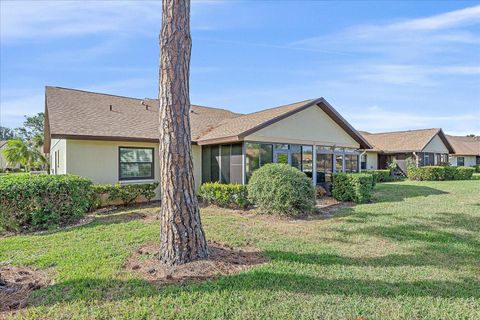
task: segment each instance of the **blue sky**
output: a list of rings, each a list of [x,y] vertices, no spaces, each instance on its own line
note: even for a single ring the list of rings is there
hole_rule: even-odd
[[[191,68],[191,102],[196,104],[226,108],[244,113],[301,100],[323,96],[357,129],[375,132],[434,127],[442,127],[447,133],[456,134],[480,133],[480,2],[469,1],[339,2],[317,1],[193,1],[191,14],[193,46]],[[158,96],[158,34],[160,27],[161,3],[146,1],[1,1],[0,17],[0,85],[1,125],[11,127],[20,126],[24,115],[43,111],[44,87],[48,85],[67,87],[142,98]]]

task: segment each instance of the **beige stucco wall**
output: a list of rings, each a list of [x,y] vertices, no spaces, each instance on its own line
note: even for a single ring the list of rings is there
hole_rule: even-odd
[[[68,173],[83,176],[89,178],[95,183],[103,184],[104,183],[113,184],[119,182],[119,161],[118,157],[119,147],[147,147],[154,148],[154,179],[143,180],[121,181],[121,183],[134,183],[155,181],[159,181],[158,144],[153,143],[137,142],[78,140],[62,140],[52,140],[52,144],[51,153],[60,149],[60,168],[56,170],[60,174]],[[197,190],[201,182],[201,147],[193,144],[192,149],[194,176]]]
[[[377,170],[378,168],[378,153],[376,152],[368,152],[366,153],[367,157],[367,163],[366,170]]]
[[[54,156],[56,151],[59,151],[58,155],[58,159],[57,174],[66,174],[67,172],[66,165],[67,165],[66,161],[67,141],[64,139],[52,139],[51,141],[50,154],[50,173],[54,173],[55,160],[55,156]]]
[[[359,144],[351,137],[322,110],[315,105],[282,120],[272,124],[246,137],[245,140],[250,141],[260,141],[284,143],[318,145],[334,145],[344,147],[359,148]]]
[[[476,165],[476,156],[462,156],[460,157],[464,157],[464,166],[472,166]],[[452,166],[457,166],[457,157],[459,156],[449,155],[449,161]]]
[[[439,153],[443,153],[448,154],[449,152],[447,148],[443,142],[438,135],[435,135],[434,137],[427,145],[422,151],[424,152]]]

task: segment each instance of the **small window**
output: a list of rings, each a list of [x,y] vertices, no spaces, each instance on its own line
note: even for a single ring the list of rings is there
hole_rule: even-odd
[[[367,168],[367,155],[365,154],[364,153],[361,157],[361,168],[362,170],[366,170]]]
[[[153,148],[119,147],[119,180],[129,180],[150,179],[154,179],[154,161]]]
[[[464,157],[457,157],[457,166],[464,166]]]
[[[476,156],[476,165],[480,165],[480,156]]]

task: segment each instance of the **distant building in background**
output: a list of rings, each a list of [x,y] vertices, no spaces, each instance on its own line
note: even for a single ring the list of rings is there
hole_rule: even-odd
[[[447,138],[455,150],[455,154],[450,156],[450,164],[454,166],[469,166],[480,165],[480,137],[478,136],[473,137],[461,136],[455,136],[447,135]]]

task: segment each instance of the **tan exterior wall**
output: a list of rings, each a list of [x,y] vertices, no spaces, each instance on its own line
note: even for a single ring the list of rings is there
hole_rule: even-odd
[[[159,181],[158,144],[153,143],[112,141],[74,140],[52,140],[52,147],[51,152],[58,150],[60,151],[60,166],[57,170],[57,174],[65,174],[65,173],[83,176],[89,178],[95,183],[101,184],[105,183],[112,184],[119,182],[119,147],[145,147],[154,148],[154,179],[143,180],[121,181],[121,183],[135,183]],[[193,144],[192,149],[194,176],[197,190],[201,182],[201,147]]]
[[[50,158],[50,173],[55,173],[55,165],[56,167],[56,174],[66,174],[67,170],[66,165],[67,167],[66,157],[67,153],[67,141],[64,139],[51,139]],[[57,156],[58,161],[55,163],[55,154],[58,150],[58,158]]]
[[[464,157],[464,166],[475,166],[476,164],[476,156],[461,156],[459,157]],[[457,158],[458,156],[453,155],[449,155],[449,161],[452,166],[457,166]]]
[[[304,110],[282,120],[272,124],[244,138],[247,141],[257,141],[314,145],[335,145],[341,147],[359,148],[359,144],[351,137],[321,109],[317,106],[312,106]]]
[[[435,136],[427,145],[422,151],[423,152],[437,153],[441,153],[448,154],[449,152],[447,148],[443,142],[438,135],[435,135]]]
[[[366,170],[377,170],[378,168],[378,153],[376,152],[367,152],[366,155],[367,155],[367,159]]]

